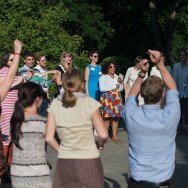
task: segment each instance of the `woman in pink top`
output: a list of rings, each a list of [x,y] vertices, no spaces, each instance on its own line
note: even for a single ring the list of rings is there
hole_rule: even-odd
[[[12,149],[9,150],[10,147],[9,146],[11,141],[10,132],[10,121],[14,108],[15,103],[18,98],[17,94],[18,92],[18,87],[17,89],[18,84],[20,84],[23,79],[23,77],[19,76],[15,76],[12,83],[11,87],[6,95],[6,96],[2,102],[1,103],[2,111],[2,115],[0,123],[0,125],[2,133],[3,145],[5,158],[7,158],[7,154],[9,153],[8,161],[9,165],[11,163],[12,153]],[[4,54],[2,56],[0,67],[0,84],[2,83],[7,76],[11,65],[12,65],[14,59],[14,55],[15,56],[13,52],[4,52]]]

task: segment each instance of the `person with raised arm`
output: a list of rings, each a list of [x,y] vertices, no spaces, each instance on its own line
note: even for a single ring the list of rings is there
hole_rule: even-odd
[[[17,72],[18,67],[21,53],[22,46],[22,42],[17,39],[14,42],[14,55],[11,66],[10,67],[7,75],[4,80],[0,83],[0,91],[1,101],[3,101],[6,96],[7,93],[11,87],[12,84],[14,79]]]
[[[148,71],[149,64],[143,61],[140,62],[141,70],[129,94],[124,110],[124,119],[126,124],[129,142],[129,157],[130,173],[131,175],[128,188],[139,188],[143,187],[151,188],[163,186],[170,188],[174,187],[173,182],[173,175],[175,167],[175,151],[176,147],[175,143],[176,131],[180,116],[180,107],[178,93],[175,83],[171,75],[165,67],[164,63],[162,60],[160,51],[148,50],[151,60],[159,70],[167,89],[167,93],[164,93],[164,86],[162,80],[156,76],[150,76],[143,82],[144,77]],[[139,91],[144,99],[145,104],[142,107],[138,106],[135,99],[139,93]],[[164,96],[166,101],[165,106],[161,106]]]
[[[19,63],[22,47],[23,45],[21,41],[17,39],[14,42],[14,53],[7,56],[8,58],[11,58],[11,64],[9,60],[9,62],[10,64],[8,68],[5,72],[6,72],[6,76],[0,81],[0,102],[2,103],[6,97],[10,89],[11,88],[16,75]],[[7,172],[8,166],[7,162],[5,158],[6,158],[7,152],[4,156],[3,142],[1,130],[1,126],[0,129],[0,176],[8,181],[10,181],[10,178]],[[0,104],[0,115],[1,115],[3,111]],[[1,120],[2,121],[4,117],[2,117]],[[2,77],[2,74],[1,75]]]

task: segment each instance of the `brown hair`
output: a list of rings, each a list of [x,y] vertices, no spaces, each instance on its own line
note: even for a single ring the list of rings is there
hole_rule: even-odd
[[[40,61],[41,57],[45,56],[46,55],[42,52],[39,52],[35,54],[35,57],[36,61]]]
[[[64,89],[64,93],[62,99],[63,106],[67,107],[71,107],[75,106],[77,99],[77,97],[72,93],[75,92],[85,92],[84,83],[85,83],[84,74],[77,69],[72,69],[63,74],[63,76],[62,81],[63,81],[62,85]]]
[[[140,56],[137,56],[134,61],[135,65],[138,63],[140,63],[141,59],[142,60],[144,59]]]
[[[142,83],[141,88],[141,95],[144,99],[145,104],[156,104],[161,98],[163,93],[164,85],[162,81],[159,77],[155,76],[151,76],[149,77]]]

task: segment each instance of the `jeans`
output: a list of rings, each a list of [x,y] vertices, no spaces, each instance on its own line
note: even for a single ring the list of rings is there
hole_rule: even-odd
[[[48,103],[49,104],[48,100],[43,98],[42,101],[41,105],[39,109],[39,115],[44,116],[42,117],[47,117],[48,112],[47,114]]]

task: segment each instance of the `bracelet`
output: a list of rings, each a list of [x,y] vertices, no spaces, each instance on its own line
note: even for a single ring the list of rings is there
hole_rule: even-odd
[[[145,79],[145,73],[144,76],[139,73],[138,76],[143,79],[144,77]]]
[[[22,54],[15,52],[14,55],[19,55],[20,56]]]

